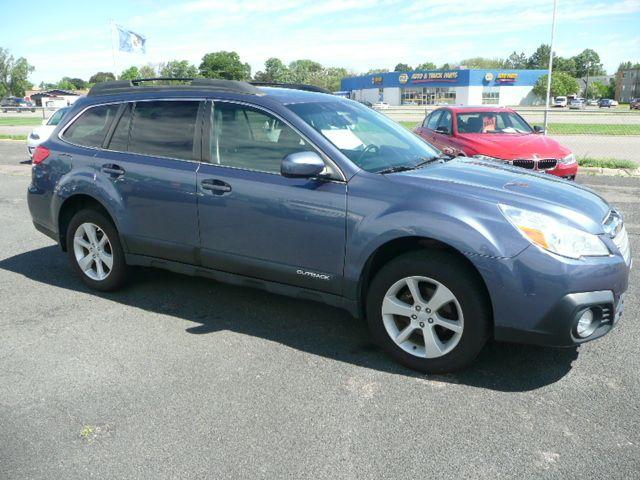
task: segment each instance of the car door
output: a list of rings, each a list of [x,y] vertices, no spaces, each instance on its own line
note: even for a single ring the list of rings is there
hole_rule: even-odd
[[[307,150],[316,151],[309,141],[277,116],[259,107],[225,101],[217,101],[210,104],[208,119],[209,144],[204,148],[211,162],[202,164],[197,172],[198,209],[202,264],[206,267],[256,278],[337,294],[341,293],[346,229],[346,185],[336,167],[325,157],[327,174],[334,179],[286,178],[279,173],[282,160],[288,154]]]
[[[203,102],[183,99],[129,102],[122,105],[118,121],[105,140],[105,150],[97,157],[98,181],[111,188],[112,195],[118,196],[121,211],[117,212],[121,231],[129,253],[162,258],[187,263],[196,263],[196,251],[199,246],[197,222],[196,175],[201,153],[201,127]]]
[[[421,136],[430,143],[438,148],[438,139],[436,136],[436,130],[439,119],[442,113],[442,110],[435,110],[426,118],[421,129]]]
[[[450,153],[455,149],[455,145],[453,137],[453,129],[452,114],[449,109],[443,109],[441,114],[438,118],[437,125],[434,134],[437,147],[446,153]]]

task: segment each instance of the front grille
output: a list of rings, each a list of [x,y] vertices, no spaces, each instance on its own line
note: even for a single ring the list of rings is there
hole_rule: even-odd
[[[537,162],[538,169],[543,170],[551,169],[555,168],[557,164],[557,160],[555,159],[542,159]]]
[[[629,266],[631,258],[630,244],[627,232],[624,224],[616,236],[613,238],[613,242],[619,250],[625,261]]]
[[[555,168],[557,164],[557,159],[543,159],[539,160],[527,159],[514,159],[511,163],[515,166],[527,169],[546,170]]]
[[[533,160],[521,159],[517,159],[512,161],[512,164],[515,166],[527,169],[533,169],[535,166],[535,161]]]

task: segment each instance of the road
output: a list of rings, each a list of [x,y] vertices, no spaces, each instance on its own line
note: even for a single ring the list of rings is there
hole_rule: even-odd
[[[549,478],[637,478],[640,467],[640,279],[637,267],[633,272],[624,316],[615,330],[601,340],[572,349],[550,349],[492,343],[488,345],[473,368],[455,375],[424,376],[397,366],[372,344],[364,324],[331,307],[149,269],[135,270],[130,285],[119,293],[99,294],[87,289],[71,271],[64,254],[48,239],[35,231],[30,222],[24,194],[30,179],[22,142],[0,142],[0,456],[1,479],[170,478],[265,478],[356,479],[439,478],[444,479]],[[619,206],[626,215],[633,251],[640,251],[640,182],[633,178],[587,177],[579,179]]]

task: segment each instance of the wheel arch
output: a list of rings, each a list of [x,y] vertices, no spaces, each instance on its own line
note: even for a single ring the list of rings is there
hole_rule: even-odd
[[[365,317],[366,294],[371,281],[383,266],[398,256],[409,252],[429,249],[433,249],[450,252],[463,261],[473,274],[484,292],[490,312],[491,325],[490,323],[491,333],[494,327],[493,310],[493,302],[485,280],[478,269],[469,258],[457,249],[446,243],[436,239],[422,236],[405,236],[392,239],[380,245],[370,254],[365,263],[359,278],[357,291],[358,311],[360,318]]]
[[[103,203],[94,197],[85,193],[80,193],[69,196],[65,199],[61,205],[58,212],[57,221],[59,241],[61,247],[63,251],[67,252],[66,239],[67,229],[70,222],[74,215],[79,211],[85,209],[93,209],[98,211],[105,215],[113,224],[118,232],[120,231],[114,217],[109,211]]]

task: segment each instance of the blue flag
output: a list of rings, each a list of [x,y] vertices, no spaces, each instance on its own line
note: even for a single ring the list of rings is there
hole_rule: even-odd
[[[128,30],[123,27],[116,25],[118,31],[119,39],[119,50],[121,51],[133,53],[134,52],[139,52],[146,53],[145,42],[146,44],[146,38],[139,34],[132,31]]]

